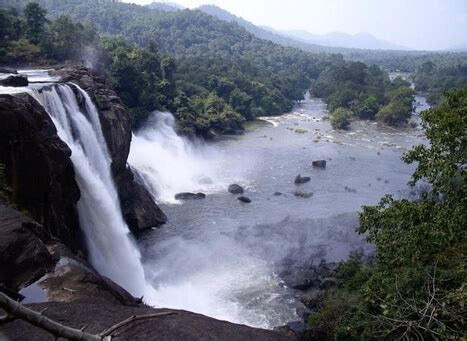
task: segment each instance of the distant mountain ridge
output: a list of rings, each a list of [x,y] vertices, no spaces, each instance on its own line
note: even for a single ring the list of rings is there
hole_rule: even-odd
[[[377,38],[370,34],[365,32],[352,35],[350,34],[339,32],[333,32],[321,35],[313,34],[303,30],[288,30],[279,32],[293,38],[309,43],[327,46],[348,48],[367,49],[392,50],[409,50],[408,48],[391,43]]]
[[[215,5],[203,5],[197,8],[197,9],[218,19],[224,21],[231,23],[235,23],[260,39],[268,40],[280,45],[292,47],[301,49],[305,51],[317,53],[323,52],[332,53],[339,53],[344,52],[342,49],[314,44],[293,39],[271,29],[266,29],[256,25],[240,17],[236,16],[225,10]]]
[[[260,27],[217,6],[213,5],[201,5],[198,9],[221,20],[229,22],[234,22],[261,39],[269,40],[278,44],[302,49],[306,51],[313,52],[341,53],[346,54],[354,50],[408,50],[408,49],[376,38],[368,33],[364,33],[353,35],[337,32],[324,35],[314,35],[305,31],[281,31],[266,27]]]

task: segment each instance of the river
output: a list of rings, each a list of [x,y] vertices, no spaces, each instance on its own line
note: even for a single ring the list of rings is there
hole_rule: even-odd
[[[144,130],[135,135],[129,162],[138,169],[170,220],[163,228],[148,232],[139,239],[147,279],[156,289],[151,301],[160,306],[189,310],[217,318],[258,327],[271,328],[298,319],[296,311],[300,306],[295,293],[283,284],[277,270],[279,266],[299,267],[311,263],[343,260],[353,249],[372,253],[372,246],[354,232],[360,206],[376,204],[384,194],[389,193],[399,197],[411,196],[407,183],[414,168],[401,162],[401,155],[413,146],[424,142],[422,130],[418,127],[400,130],[378,127],[375,122],[353,121],[349,131],[334,131],[326,119],[326,105],[319,99],[308,98],[296,105],[292,112],[281,116],[265,118],[248,125],[244,134],[209,143],[188,141],[176,135],[171,115],[158,113]],[[207,193],[206,199],[182,202],[174,201],[174,194],[186,191]],[[253,201],[249,204],[241,203],[236,196],[227,192],[227,185],[237,183],[245,187],[245,195]],[[301,185],[293,184],[296,174],[311,177],[311,181]],[[327,160],[326,170],[311,167],[312,160]],[[417,97],[417,112],[428,107],[423,97]],[[311,198],[296,197],[295,191],[314,193]]]

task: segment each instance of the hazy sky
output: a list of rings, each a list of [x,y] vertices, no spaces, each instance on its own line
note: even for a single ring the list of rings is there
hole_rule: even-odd
[[[301,29],[318,34],[338,31],[355,34],[361,32],[368,32],[380,38],[402,46],[417,49],[444,49],[467,44],[467,0],[286,0],[174,0],[178,4],[191,8],[206,4],[214,4],[257,25],[265,25],[278,29]],[[155,0],[123,0],[127,2],[146,4]]]

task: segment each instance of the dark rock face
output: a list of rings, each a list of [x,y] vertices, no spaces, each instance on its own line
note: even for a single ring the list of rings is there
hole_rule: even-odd
[[[312,166],[316,168],[326,168],[326,166],[327,162],[324,160],[315,160],[317,161],[312,161]]]
[[[48,236],[47,231],[41,226],[23,214],[11,208],[0,203],[0,257],[1,261],[0,272],[0,284],[14,291],[19,289],[43,276],[47,272],[53,269],[55,260],[48,251],[44,243],[36,234],[42,235],[47,238]]]
[[[197,193],[183,192],[175,195],[175,199],[178,200],[198,200],[205,199],[206,195],[203,193]]]
[[[64,243],[75,250],[80,247],[79,226],[76,210],[76,204],[81,194],[75,179],[75,175],[72,163],[70,159],[71,151],[65,143],[60,140],[54,125],[49,116],[38,102],[29,95],[23,93],[14,95],[0,95],[0,163],[5,164],[5,174],[7,183],[11,190],[11,200],[19,207],[28,211],[37,222],[46,228],[51,235],[58,238]]]
[[[119,194],[123,216],[128,225],[135,233],[158,226],[167,222],[167,217],[154,202],[146,188],[137,182],[133,173],[130,168],[126,168],[124,172],[122,172],[117,180],[120,189]]]
[[[312,179],[309,177],[302,177],[299,173],[295,178],[294,183],[297,184],[303,184],[308,182]]]
[[[21,87],[28,86],[29,83],[27,77],[22,75],[12,75],[0,80],[0,85],[14,87]]]
[[[241,186],[237,184],[233,184],[228,187],[228,192],[232,194],[243,194],[244,192],[244,188]]]
[[[115,92],[109,89],[102,78],[85,68],[72,68],[57,71],[57,75],[61,76],[63,81],[71,81],[79,86],[88,93],[98,110],[102,128],[112,160],[112,170],[116,184],[125,221],[133,232],[139,232],[149,228],[159,226],[167,221],[166,217],[156,204],[148,191],[140,184],[135,181],[132,171],[127,165],[132,135],[130,117],[127,109]]]
[[[154,309],[145,305],[133,306],[116,305],[103,300],[81,299],[69,303],[55,302],[28,305],[37,312],[47,308],[46,316],[65,325],[78,329],[85,325],[87,332],[97,334],[120,322],[125,320],[134,315],[138,316],[164,312],[171,314],[151,319],[136,321],[117,331],[111,340],[136,340],[147,341],[151,340],[168,341],[180,340],[187,341],[212,340],[247,341],[287,341],[296,340],[296,338],[274,331],[258,329],[217,320],[190,312],[165,309]],[[21,320],[17,320],[3,325],[0,330],[10,340],[29,340],[48,341],[54,338],[48,333]]]
[[[244,203],[251,203],[251,199],[247,197],[243,196],[239,196],[241,197],[236,198],[240,201]]]

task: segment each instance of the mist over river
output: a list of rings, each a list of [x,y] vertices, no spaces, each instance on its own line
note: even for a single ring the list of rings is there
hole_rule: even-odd
[[[402,154],[413,146],[424,141],[420,127],[398,130],[378,127],[374,122],[354,121],[349,131],[334,131],[324,118],[327,114],[326,105],[321,100],[308,98],[296,106],[291,113],[276,117],[270,117],[249,124],[244,134],[209,143],[189,141],[174,134],[173,119],[168,113],[156,113],[144,129],[134,135],[129,162],[137,171],[168,217],[169,222],[161,228],[147,232],[139,240],[147,280],[156,288],[150,302],[160,306],[189,310],[217,318],[258,327],[271,328],[298,319],[296,310],[301,304],[295,297],[296,293],[284,285],[279,275],[279,268],[298,267],[324,260],[334,262],[342,260],[354,249],[372,253],[372,247],[354,232],[360,207],[377,203],[383,194],[390,193],[398,197],[411,195],[407,183],[414,169],[401,161]],[[237,183],[245,187],[245,195],[253,201],[245,205],[227,191],[228,184]],[[207,194],[206,199],[181,202],[175,200],[174,195],[179,192],[202,192]],[[294,179],[297,174],[312,177],[309,183],[294,185]],[[312,168],[312,160],[327,160],[327,169]],[[295,191],[313,193],[313,197],[305,198],[294,196]],[[427,108],[423,97],[417,97],[419,110]]]

